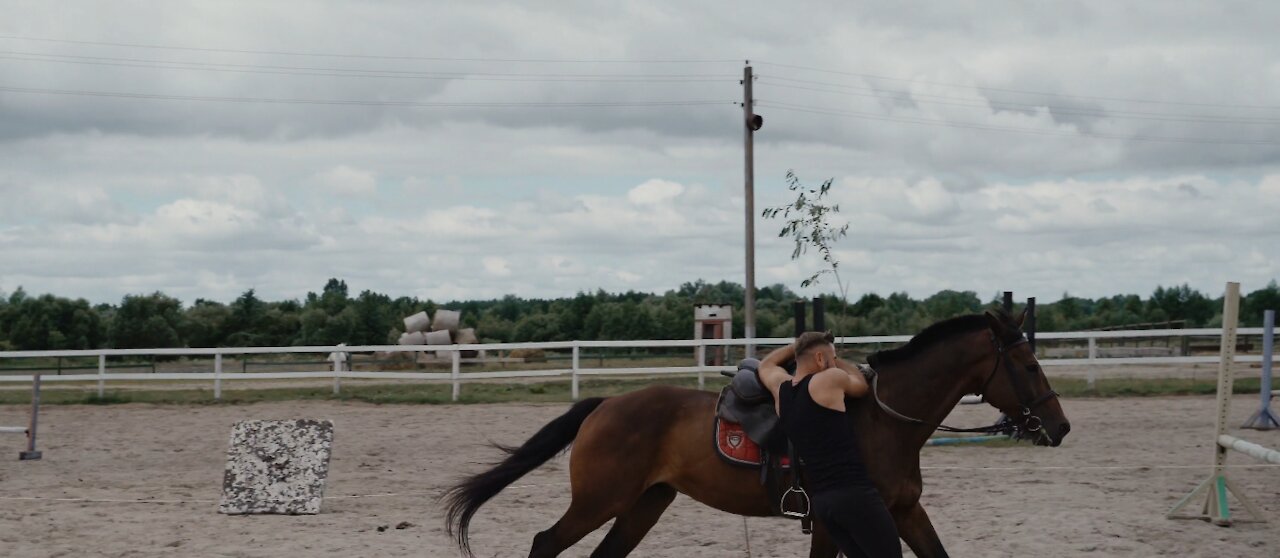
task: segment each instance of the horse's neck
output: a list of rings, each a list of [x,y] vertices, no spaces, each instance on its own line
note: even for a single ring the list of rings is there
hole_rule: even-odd
[[[879,372],[879,397],[891,408],[909,417],[920,419],[928,425],[939,425],[960,402],[963,397],[972,387],[973,377],[970,369],[974,356],[960,342],[954,342],[937,345],[912,359],[884,366]],[[891,418],[889,422],[902,429],[902,439],[918,447],[922,446],[934,430],[928,426],[912,424]]]

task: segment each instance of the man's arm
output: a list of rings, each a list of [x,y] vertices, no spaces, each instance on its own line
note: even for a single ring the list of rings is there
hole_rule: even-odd
[[[857,367],[845,361],[837,356],[835,359],[835,367],[846,373],[849,378],[849,382],[842,382],[842,388],[846,395],[852,397],[861,397],[869,391],[869,386],[866,381],[865,377]]]
[[[789,344],[770,353],[760,364],[758,368],[758,376],[762,384],[772,395],[776,403],[778,397],[778,391],[781,384],[790,380],[790,376],[781,365],[786,362],[794,359],[794,344]]]

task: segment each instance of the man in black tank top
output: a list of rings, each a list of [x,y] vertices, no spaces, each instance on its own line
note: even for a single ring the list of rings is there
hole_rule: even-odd
[[[803,466],[815,517],[822,522],[845,556],[877,558],[903,556],[895,525],[883,501],[868,476],[859,451],[852,423],[846,412],[845,398],[865,396],[869,388],[860,371],[836,357],[833,334],[813,331],[800,335],[793,344],[773,352],[761,362],[758,373],[761,381],[774,396],[782,427],[794,446]],[[780,366],[793,358],[796,363],[795,376],[791,376]]]

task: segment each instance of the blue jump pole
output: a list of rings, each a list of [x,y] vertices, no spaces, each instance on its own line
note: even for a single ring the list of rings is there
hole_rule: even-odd
[[[1265,430],[1280,428],[1280,421],[1270,408],[1270,402],[1272,398],[1272,364],[1274,349],[1275,310],[1265,310],[1264,315],[1263,352],[1260,393],[1260,408],[1243,424],[1242,428]]]
[[[1009,437],[1004,435],[985,435],[983,436],[955,437],[941,438],[931,438],[925,442],[925,446],[956,445],[966,443],[971,443],[984,442],[1009,439]]]

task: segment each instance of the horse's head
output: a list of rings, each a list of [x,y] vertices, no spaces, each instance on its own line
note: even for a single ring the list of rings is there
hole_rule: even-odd
[[[1015,318],[1003,311],[989,311],[985,314],[990,329],[992,344],[990,359],[991,372],[985,379],[979,391],[985,400],[1007,416],[1018,436],[1031,439],[1038,445],[1058,446],[1070,430],[1070,424],[1058,400],[1057,393],[1053,391],[1021,328],[1025,313]]]

